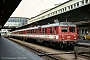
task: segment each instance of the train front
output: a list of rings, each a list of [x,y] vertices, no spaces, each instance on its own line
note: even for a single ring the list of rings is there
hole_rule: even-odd
[[[75,24],[71,22],[65,22],[61,24],[60,25],[60,29],[61,31],[59,35],[59,40],[62,41],[63,45],[64,45],[68,46],[73,45],[75,40],[78,40],[77,28]]]

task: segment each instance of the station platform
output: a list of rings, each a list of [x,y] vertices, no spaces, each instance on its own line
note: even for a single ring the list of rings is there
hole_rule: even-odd
[[[21,47],[13,42],[3,37],[0,37],[0,60],[44,60],[44,59],[38,56],[31,52],[27,50],[22,47]]]

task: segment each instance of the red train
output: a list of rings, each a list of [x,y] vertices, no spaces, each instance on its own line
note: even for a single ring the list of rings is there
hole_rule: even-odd
[[[11,34],[12,37],[24,38],[25,39],[29,38],[36,39],[36,41],[43,42],[43,43],[47,41],[48,43],[52,44],[56,43],[54,44],[58,44],[62,47],[65,46],[69,46],[73,44],[74,41],[78,39],[77,30],[77,28],[75,24],[71,22],[60,22],[58,23],[49,24],[45,25],[32,27],[24,29],[12,31]]]

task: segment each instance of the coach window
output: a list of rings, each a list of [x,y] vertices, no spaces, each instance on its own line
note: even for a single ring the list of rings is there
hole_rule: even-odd
[[[27,30],[27,35],[29,32],[29,30]]]
[[[33,29],[32,32],[33,34]]]
[[[39,30],[39,33],[41,33],[41,27]]]
[[[56,34],[56,27],[54,27],[54,34]]]
[[[38,29],[36,29],[36,33],[38,33]]]
[[[45,33],[47,33],[47,29],[45,27]]]
[[[32,34],[32,29],[31,32]]]
[[[50,28],[50,34],[52,34],[52,28]]]
[[[42,33],[44,33],[44,27],[42,30]]]
[[[30,32],[31,34],[31,29]]]
[[[34,34],[34,30],[33,28],[33,32]]]
[[[35,28],[35,33],[37,33],[37,30]]]
[[[34,33],[36,33],[36,29],[34,29]]]
[[[33,28],[33,32],[34,34],[34,30]]]

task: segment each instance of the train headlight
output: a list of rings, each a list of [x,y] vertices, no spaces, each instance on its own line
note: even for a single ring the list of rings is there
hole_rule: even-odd
[[[76,38],[73,39],[76,40]]]
[[[61,39],[64,40],[64,38]]]

